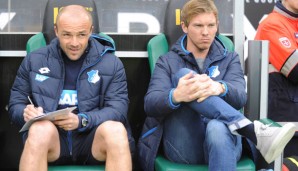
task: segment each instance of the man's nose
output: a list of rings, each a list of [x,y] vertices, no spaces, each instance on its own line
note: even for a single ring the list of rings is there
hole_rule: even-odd
[[[71,41],[71,45],[73,46],[77,46],[79,43],[77,36],[72,36]]]

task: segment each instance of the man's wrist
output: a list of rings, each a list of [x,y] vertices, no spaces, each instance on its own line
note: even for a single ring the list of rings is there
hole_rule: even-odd
[[[172,93],[171,99],[172,101],[172,103],[176,104],[180,103],[178,102],[177,101],[174,96],[175,96],[176,89],[174,89]]]
[[[222,92],[218,95],[221,97],[225,96],[227,94],[228,88],[225,82],[221,81],[219,81]]]
[[[169,100],[169,102],[172,108],[177,108],[181,105],[175,101],[172,100],[174,100],[173,95],[175,89],[172,89],[169,94],[169,98],[168,96]]]
[[[225,85],[222,83],[220,83],[222,90],[220,94],[224,94],[226,90]]]

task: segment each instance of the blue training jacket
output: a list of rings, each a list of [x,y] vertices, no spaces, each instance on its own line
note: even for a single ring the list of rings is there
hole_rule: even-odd
[[[89,48],[76,82],[78,107],[78,112],[88,117],[89,122],[86,128],[79,129],[80,132],[84,132],[98,126],[104,122],[110,120],[122,122],[127,129],[131,150],[134,151],[134,141],[131,132],[127,116],[128,107],[129,103],[127,87],[127,82],[124,67],[120,59],[113,54],[115,50],[114,45],[105,38],[98,35],[92,35],[89,40]],[[9,104],[9,112],[11,121],[18,127],[22,127],[25,123],[23,116],[23,110],[29,103],[27,96],[32,96],[35,105],[43,107],[45,113],[57,110],[59,100],[63,89],[65,73],[64,68],[64,64],[58,39],[56,38],[47,46],[37,50],[27,55],[24,59],[17,73],[15,81],[11,90],[11,94]],[[42,72],[40,71],[48,67],[49,72]],[[97,76],[97,81],[93,81],[95,73]]]
[[[176,114],[178,107],[180,112],[183,110],[184,105],[174,106],[171,101],[170,92],[174,88],[172,83],[175,73],[179,71],[182,68],[189,68],[201,74],[207,74],[214,80],[222,82],[226,87],[226,91],[222,97],[224,100],[236,109],[240,109],[245,105],[247,97],[246,96],[244,75],[241,66],[238,54],[234,52],[229,52],[220,40],[216,38],[211,46],[203,67],[201,72],[193,55],[193,54],[187,51],[185,47],[187,36],[183,35],[173,46],[169,52],[158,59],[153,73],[145,99],[144,109],[147,115],[141,136],[138,142],[138,156],[140,164],[143,170],[148,171],[154,171],[154,161],[158,152],[159,145],[161,141],[163,129],[163,120],[167,115]]]

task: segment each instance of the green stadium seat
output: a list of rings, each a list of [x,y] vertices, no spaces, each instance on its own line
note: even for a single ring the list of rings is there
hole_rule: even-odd
[[[224,44],[225,47],[230,51],[234,51],[234,45],[231,39],[221,34],[218,34],[217,36],[219,40],[221,40]]]
[[[154,67],[157,60],[160,56],[168,52],[168,43],[166,38],[164,34],[163,33],[159,33],[161,34],[157,35],[150,39],[147,45],[148,56],[150,71],[152,75],[154,68]]]
[[[46,46],[46,43],[43,33],[39,32],[41,33],[38,33],[30,38],[27,42],[26,46],[26,50],[27,54],[42,47]]]
[[[158,171],[199,171],[208,171],[208,166],[206,165],[191,165],[174,163],[166,159],[161,155],[158,155],[155,161],[155,170]],[[255,165],[253,161],[249,158],[245,156],[243,156],[239,162],[237,164],[237,171],[255,171]]]

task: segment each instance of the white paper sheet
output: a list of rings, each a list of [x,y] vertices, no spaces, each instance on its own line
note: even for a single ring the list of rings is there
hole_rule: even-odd
[[[67,114],[74,110],[75,109],[77,108],[75,107],[69,107],[71,108],[67,108],[59,110],[38,116],[28,121],[24,124],[22,128],[19,132],[22,132],[28,130],[31,125],[36,121],[44,120],[48,120],[53,121],[55,117]]]

